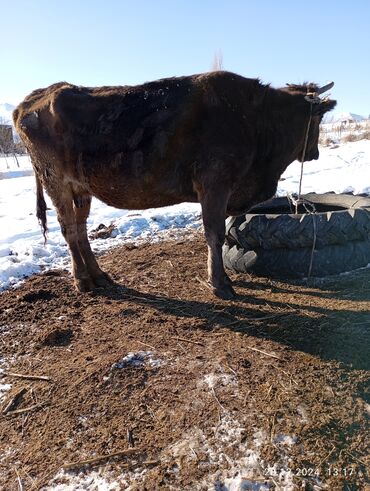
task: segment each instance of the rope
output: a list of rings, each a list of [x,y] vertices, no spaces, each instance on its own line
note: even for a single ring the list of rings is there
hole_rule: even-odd
[[[313,226],[314,232],[313,237],[313,241],[311,253],[309,269],[308,268],[308,273],[307,277],[310,278],[311,276],[313,264],[313,260],[316,243],[317,234],[316,231],[317,231],[316,224],[316,211],[313,213],[311,213],[312,218],[313,222]]]
[[[315,94],[309,93],[305,98],[310,104],[310,113],[309,120],[307,125],[302,153],[301,164],[301,168],[299,184],[298,195],[297,200],[290,194],[288,194],[288,199],[290,199],[295,207],[295,214],[298,214],[298,208],[300,204],[304,207],[306,213],[312,215],[313,227],[313,242],[311,252],[310,262],[308,271],[307,278],[311,277],[315,247],[316,245],[317,235],[316,216],[317,212],[315,207],[313,203],[307,200],[301,199],[302,186],[304,167],[309,134],[311,124],[312,120],[313,108],[313,104],[320,103],[321,99]]]
[[[306,130],[304,143],[301,160],[301,168],[299,185],[298,194],[298,198],[294,204],[295,204],[296,210],[296,214],[298,214],[298,206],[301,201],[302,182],[303,180],[304,165],[306,154],[309,133],[312,120],[312,114],[313,102],[310,102],[310,114],[309,119]],[[310,100],[307,98],[306,96],[306,100]]]
[[[307,277],[310,278],[312,272],[314,253],[316,244],[317,236],[317,223],[316,225],[317,212],[315,207],[313,203],[307,200],[301,198],[302,185],[303,177],[304,165],[306,154],[309,133],[312,120],[313,110],[313,104],[320,104],[323,100],[327,100],[327,96],[325,99],[321,99],[317,93],[313,92],[309,92],[305,97],[305,100],[310,103],[310,114],[308,124],[306,130],[303,149],[302,153],[300,179],[299,183],[298,196],[296,200],[292,195],[288,193],[288,199],[290,199],[295,207],[295,214],[298,214],[298,206],[302,204],[307,214],[309,214],[312,216],[313,226],[313,242],[311,252],[310,262]]]

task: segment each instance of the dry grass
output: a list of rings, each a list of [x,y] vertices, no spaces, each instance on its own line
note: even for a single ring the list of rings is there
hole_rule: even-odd
[[[221,50],[217,50],[219,51],[215,52],[211,68],[211,71],[220,71],[224,70],[223,58],[223,54]]]
[[[364,120],[366,121],[359,122],[339,123],[335,125],[322,125],[321,128],[319,142],[323,146],[329,146],[338,143],[346,143],[370,139],[370,120]]]
[[[328,147],[334,145],[336,142],[331,138],[325,135],[325,136],[321,134],[319,138],[319,143],[321,146]]]
[[[370,138],[370,129],[368,129],[368,130],[360,132],[351,132],[343,137],[342,140],[344,143],[357,141],[366,140],[364,139],[369,140]]]

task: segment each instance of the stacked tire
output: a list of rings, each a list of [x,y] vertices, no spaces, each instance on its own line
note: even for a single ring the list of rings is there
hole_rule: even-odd
[[[227,218],[226,227],[226,240],[223,250],[224,266],[238,272],[252,272],[258,275],[280,278],[300,278],[309,276],[320,277],[337,274],[365,267],[370,264],[370,198],[362,195],[328,193],[324,194],[311,193],[301,197],[308,203],[309,212],[300,210],[295,214],[294,207],[288,198],[275,198],[253,207],[247,215]]]

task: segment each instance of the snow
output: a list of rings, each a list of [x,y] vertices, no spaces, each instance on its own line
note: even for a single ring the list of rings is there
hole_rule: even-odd
[[[119,483],[110,479],[109,481],[98,472],[92,471],[86,474],[82,473],[82,472],[76,475],[61,471],[54,477],[53,481],[62,481],[64,484],[57,484],[41,488],[41,491],[88,491],[86,490],[95,491],[118,491],[122,489]]]
[[[11,388],[11,384],[4,384],[0,383],[0,402],[2,402],[5,396],[6,392],[8,392]]]
[[[260,491],[270,489],[269,479],[261,480],[264,463],[260,456],[259,449],[268,437],[260,430],[255,432],[253,439],[241,443],[242,438],[245,428],[229,411],[221,409],[220,421],[212,430],[211,436],[207,436],[200,428],[193,428],[184,433],[181,439],[169,446],[162,458],[171,462],[176,462],[178,472],[182,467],[185,461],[197,460],[197,453],[207,455],[208,465],[220,469],[216,473],[210,472],[208,476],[204,477],[198,486],[194,486],[194,490],[206,489],[218,491],[237,491],[251,489]],[[234,449],[242,456],[237,460],[231,460],[229,456],[230,449]]]
[[[203,385],[212,390],[213,389],[217,386],[226,386],[235,385],[236,381],[235,375],[222,373],[221,374],[217,374],[211,373],[212,374],[207,374],[204,378],[200,383],[200,385]]]
[[[108,375],[103,377],[103,381],[106,383],[110,380],[114,371],[119,369],[132,368],[137,368],[141,367],[148,366],[152,368],[159,368],[162,364],[161,360],[155,359],[153,352],[149,351],[141,351],[137,352],[130,352],[125,356],[118,361],[114,363],[111,367]]]
[[[139,367],[143,366],[147,364],[152,367],[159,367],[161,364],[160,360],[155,359],[153,353],[150,351],[140,351],[134,353],[130,352],[124,357],[117,362],[112,365],[111,370],[117,369],[121,369],[129,367]]]
[[[11,389],[12,385],[8,383],[1,383],[0,381],[0,403],[2,403],[6,397],[6,393]],[[0,380],[4,373],[8,367],[8,363],[5,360],[5,359],[0,356]]]
[[[278,436],[274,438],[274,443],[277,444],[289,445],[290,446],[296,443],[297,442],[297,438],[294,434],[293,436],[287,435],[278,435]]]
[[[231,412],[220,405],[220,412],[219,421],[207,436],[198,426],[186,431],[179,440],[170,446],[165,452],[164,460],[169,457],[170,462],[176,461],[180,470],[184,462],[196,458],[196,452],[207,455],[208,464],[219,469],[216,473],[210,472],[195,489],[212,489],[216,491],[238,491],[245,490],[266,491],[272,487],[274,480],[286,491],[294,491],[293,476],[289,469],[289,461],[286,450],[283,446],[289,448],[297,443],[295,435],[277,435],[275,444],[283,447],[278,461],[271,465],[264,461],[261,455],[261,447],[269,440],[269,436],[263,429],[255,428],[251,438],[244,438],[245,430],[245,423],[241,423],[235,416],[235,412]],[[204,394],[204,389],[208,390],[211,396],[216,397],[215,389],[228,391],[234,395],[238,390],[238,381],[237,376],[230,376],[224,373],[222,366],[217,366],[214,371],[200,377],[196,387]],[[229,454],[233,453],[240,456],[232,459]]]
[[[370,195],[370,140],[362,140],[360,141],[326,147],[320,147],[320,158],[316,161],[312,161],[304,163],[304,174],[302,192],[307,193],[311,192],[322,193],[333,191],[337,193],[348,192],[352,192],[355,194],[365,193]],[[289,166],[281,177],[283,180],[279,183],[278,194],[282,196],[288,193],[297,192],[299,184],[300,170],[301,166],[300,162],[296,161]]]
[[[138,486],[148,469],[138,470],[134,470],[121,474],[118,478],[114,478],[104,467],[100,467],[99,470],[94,470],[86,469],[77,473],[70,471],[59,471],[51,481],[49,485],[41,488],[40,491],[123,491],[137,491],[142,488]]]

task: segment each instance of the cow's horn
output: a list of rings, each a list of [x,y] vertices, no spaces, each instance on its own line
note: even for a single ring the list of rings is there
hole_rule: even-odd
[[[320,95],[329,90],[334,86],[334,82],[331,82],[327,84],[319,88],[318,87],[317,94]]]

